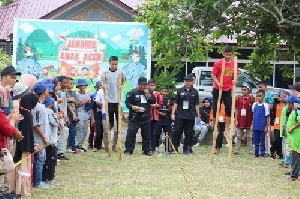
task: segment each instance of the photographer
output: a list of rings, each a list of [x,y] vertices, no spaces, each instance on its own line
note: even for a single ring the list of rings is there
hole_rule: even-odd
[[[142,142],[142,150],[144,151],[144,155],[151,156],[152,154],[150,150],[151,129],[150,112],[150,104],[155,104],[156,100],[151,90],[147,89],[147,79],[144,77],[140,77],[138,80],[138,88],[134,89],[127,93],[126,100],[126,106],[129,110],[129,116],[128,127],[125,144],[125,149],[126,147],[125,154],[130,155],[134,152],[136,138],[136,134],[139,128],[141,128],[141,133],[143,141]]]

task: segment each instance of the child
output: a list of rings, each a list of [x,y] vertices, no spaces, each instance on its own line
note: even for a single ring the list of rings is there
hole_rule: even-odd
[[[223,140],[225,128],[225,115],[226,117],[225,110],[225,105],[223,101],[222,102],[220,108],[218,127],[218,134],[217,138],[216,143],[215,149],[216,148],[214,153],[217,154],[221,152],[221,151]],[[215,120],[213,115],[213,111],[212,109],[210,116],[210,120]]]
[[[252,105],[253,117],[253,121],[251,127],[253,131],[254,136],[255,148],[255,157],[265,157],[265,134],[268,133],[268,130],[270,127],[269,107],[267,103],[264,103],[264,98],[265,94],[264,90],[261,89],[257,91],[256,96],[256,102]],[[260,149],[260,154],[259,152]]]
[[[76,88],[80,89],[79,90],[76,95],[78,99],[76,100],[80,102],[79,103],[77,106],[78,114],[78,119],[79,121],[76,126],[76,137],[78,142],[77,144],[77,148],[84,151],[85,152],[87,151],[83,146],[84,141],[87,135],[88,127],[89,113],[88,115],[89,110],[85,107],[89,107],[89,105],[91,102],[90,96],[88,92],[86,92],[86,88],[88,85],[85,80],[86,79],[78,79],[78,82]]]
[[[289,116],[286,128],[287,137],[290,145],[291,153],[291,175],[289,179],[291,181],[297,181],[299,176],[300,168],[300,117],[300,112],[294,105],[294,103],[299,103],[299,99],[296,95],[292,95],[290,96],[285,98],[285,99],[288,103],[288,107],[291,112],[290,116]]]
[[[280,135],[280,120],[282,112],[283,107],[284,109],[285,103],[283,90],[282,90],[277,93],[278,99],[277,97],[277,101],[280,103],[275,104],[272,111],[274,116],[275,116],[274,123],[274,131],[272,144],[270,150],[271,154],[271,158],[276,159],[277,157],[281,159],[283,158],[282,153],[282,138]]]
[[[195,132],[195,137],[197,137],[198,143],[195,145],[193,146],[197,146],[201,145],[202,142],[209,129],[211,129],[211,125],[212,121],[210,121],[209,116],[210,115],[212,99],[210,98],[205,98],[202,103],[205,105],[200,108],[201,121],[199,124],[195,118],[195,124],[194,128]]]
[[[32,111],[33,119],[33,125],[34,129],[33,132],[34,138],[34,142],[40,146],[41,147],[45,146],[48,147],[49,145],[50,126],[49,119],[47,114],[45,114],[47,111],[44,104],[43,104],[45,100],[48,96],[49,95],[48,88],[46,84],[42,82],[38,82],[34,85],[33,89],[35,93],[39,96],[39,101],[36,106]],[[33,173],[33,186],[39,188],[48,188],[47,184],[45,184],[42,180],[43,167],[45,163],[46,155],[45,147],[39,151],[39,152],[34,154]]]
[[[148,88],[152,90],[154,95],[156,99],[156,103],[151,105],[150,114],[151,112],[151,149],[153,154],[155,154],[159,153],[156,149],[156,144],[157,124],[159,120],[159,115],[158,110],[160,107],[162,103],[162,98],[159,92],[155,91],[156,87],[156,83],[153,79],[149,79],[148,82]]]
[[[103,104],[98,103],[98,104],[96,103],[95,98],[97,93],[95,93],[96,94],[92,96],[92,100],[91,119],[91,125],[95,132],[95,137],[92,135],[89,136],[89,142],[90,147],[93,147],[93,151],[96,152],[100,150],[101,148],[103,136],[103,132],[102,113],[102,108]],[[102,85],[101,81],[97,81],[95,87],[97,90],[97,92],[101,89]],[[90,139],[90,136],[91,137],[93,138]],[[93,142],[94,140],[94,144]]]
[[[252,140],[252,132],[250,129],[253,118],[252,107],[254,100],[249,94],[252,90],[252,87],[247,83],[243,83],[242,88],[242,93],[243,95],[238,97],[236,100],[235,109],[236,107],[235,114],[235,124],[237,128],[237,140],[236,142],[234,154],[239,154],[240,150],[241,140],[244,136],[243,132],[245,128],[246,130],[247,143],[248,149],[248,153],[252,155],[253,154],[252,149],[253,149]]]
[[[267,85],[266,81],[260,81],[258,84],[258,88],[263,90],[265,93],[265,95],[264,102],[269,105],[269,110],[273,109],[274,99],[273,95],[272,93],[267,91]],[[269,142],[271,138],[270,137],[270,133],[267,133],[265,136],[265,143],[266,141],[265,146],[266,146],[265,149],[265,155],[268,156],[269,156],[268,152],[270,148]],[[270,132],[270,128],[268,131]]]
[[[50,97],[47,97],[44,102],[46,108],[48,119],[49,119],[50,127],[49,145],[46,149],[46,159],[45,164],[43,170],[43,181],[45,181],[50,185],[57,185],[57,182],[54,180],[55,168],[57,161],[57,148],[56,148],[58,136],[58,128],[59,124],[58,117],[61,118],[62,116],[59,112],[57,117],[52,109],[52,108],[54,104],[54,99]]]
[[[161,91],[162,99],[162,104],[158,111],[159,116],[159,120],[157,124],[156,141],[156,147],[159,147],[159,142],[162,131],[166,134],[170,134],[171,130],[171,115],[170,117],[171,109],[171,100],[169,97],[169,88],[165,86],[164,86]],[[164,150],[168,151],[171,149],[166,149]]]

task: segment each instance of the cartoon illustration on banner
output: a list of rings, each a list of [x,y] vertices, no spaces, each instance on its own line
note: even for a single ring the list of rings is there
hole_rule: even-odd
[[[59,75],[64,75],[75,79],[84,78],[89,83],[88,92],[94,92],[94,83],[98,81],[102,74],[109,66],[108,60],[110,56],[118,56],[119,60],[119,68],[123,70],[127,79],[124,89],[124,95],[133,88],[137,87],[137,81],[140,76],[150,77],[151,60],[150,50],[150,46],[148,38],[148,30],[144,24],[137,23],[107,22],[86,22],[39,20],[31,20],[15,19],[14,36],[14,53],[14,64],[18,70],[25,74],[32,74],[38,77],[38,79],[53,78]]]

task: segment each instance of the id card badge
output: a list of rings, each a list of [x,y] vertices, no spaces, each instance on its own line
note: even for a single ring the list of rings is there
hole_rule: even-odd
[[[246,109],[241,109],[241,116],[246,116]]]
[[[140,99],[142,104],[147,103],[147,101],[144,95],[140,95]]]
[[[274,123],[275,124],[279,124],[279,117],[276,117]]]
[[[224,122],[224,116],[219,116],[219,122]]]
[[[189,109],[189,101],[185,100],[183,102],[183,108],[184,110]]]

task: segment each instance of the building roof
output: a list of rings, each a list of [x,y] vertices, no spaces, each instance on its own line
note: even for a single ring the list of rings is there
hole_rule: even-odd
[[[60,9],[61,8],[68,5],[73,6],[81,3],[87,0],[40,0],[38,2],[38,4],[36,0],[15,0],[10,4],[0,8],[0,40],[9,40],[12,33],[13,29],[14,18],[33,19],[40,19],[42,18],[47,19],[52,18],[59,13],[54,11],[56,10],[61,12],[65,11]],[[105,0],[129,14],[134,14],[133,8],[137,6],[137,5],[141,1],[137,0]]]

